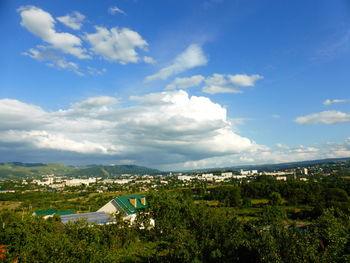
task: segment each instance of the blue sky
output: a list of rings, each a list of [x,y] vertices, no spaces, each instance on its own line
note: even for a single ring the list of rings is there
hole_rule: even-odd
[[[44,1],[6,0],[0,2],[0,30],[3,36],[0,45],[0,161],[63,162],[70,164],[104,163],[109,164],[136,164],[165,169],[184,169],[292,161],[350,156],[350,88],[350,5],[348,1],[288,1],[180,0],[176,1],[158,0],[80,1]]]

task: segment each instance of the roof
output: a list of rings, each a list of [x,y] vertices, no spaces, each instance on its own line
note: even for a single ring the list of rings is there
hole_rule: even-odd
[[[141,209],[148,208],[148,204],[147,199],[145,204],[144,206],[141,202],[141,198],[145,198],[145,196],[143,195],[131,195],[129,196],[120,196],[113,199],[117,204],[125,213],[129,215],[137,213],[136,212],[136,211]],[[131,204],[130,199],[136,199],[136,207]]]
[[[55,215],[53,214],[62,215],[75,214],[76,212],[75,210],[71,210],[63,211],[58,212],[56,209],[47,209],[45,210],[39,210],[34,212],[35,215],[38,216]]]
[[[75,222],[81,220],[86,220],[88,224],[93,224],[93,223],[101,225],[109,223],[112,223],[114,220],[112,216],[106,213],[102,212],[91,212],[93,213],[73,214],[69,215],[65,215],[61,216],[61,222],[64,224],[66,224],[70,222]]]

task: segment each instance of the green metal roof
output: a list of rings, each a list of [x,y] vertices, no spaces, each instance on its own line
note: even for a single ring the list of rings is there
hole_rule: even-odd
[[[56,214],[59,215],[63,215],[76,214],[76,211],[74,210],[70,210],[58,212],[56,209],[47,209],[45,210],[39,210],[34,212],[36,216],[41,216],[52,215]]]
[[[146,196],[142,195],[131,195],[129,196],[120,196],[113,199],[124,212],[129,215],[137,213],[136,212],[136,211],[141,209],[148,208],[148,203],[146,198],[146,205],[143,205],[141,202],[141,198],[143,198]],[[136,207],[135,207],[130,203],[130,199],[134,199],[135,197],[136,201]]]

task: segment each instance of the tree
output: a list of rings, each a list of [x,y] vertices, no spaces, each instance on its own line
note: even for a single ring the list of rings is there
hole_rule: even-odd
[[[278,192],[272,192],[269,197],[269,203],[271,203],[271,205],[281,205],[283,200],[281,196]]]

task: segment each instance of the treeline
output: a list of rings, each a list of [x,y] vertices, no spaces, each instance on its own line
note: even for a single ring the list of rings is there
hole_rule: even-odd
[[[259,220],[240,220],[233,209],[225,207],[209,207],[203,202],[196,200],[182,191],[169,191],[165,192],[154,192],[148,196],[149,204],[149,209],[138,215],[138,222],[131,227],[119,217],[116,224],[101,226],[88,227],[84,221],[76,224],[62,225],[58,216],[47,220],[22,214],[5,211],[0,212],[0,245],[7,245],[7,252],[5,260],[9,262],[16,260],[20,262],[288,262],[292,263],[305,262],[350,262],[350,216],[337,208],[327,208],[322,210],[321,215],[314,220],[309,226],[301,228],[287,222],[282,210],[276,205],[266,205]],[[210,192],[213,198],[236,200],[237,194],[245,195],[245,186],[231,188],[226,186]],[[154,219],[156,223],[154,228],[149,227],[150,218]],[[275,187],[270,193],[278,193]],[[228,200],[223,205],[232,205]]]

